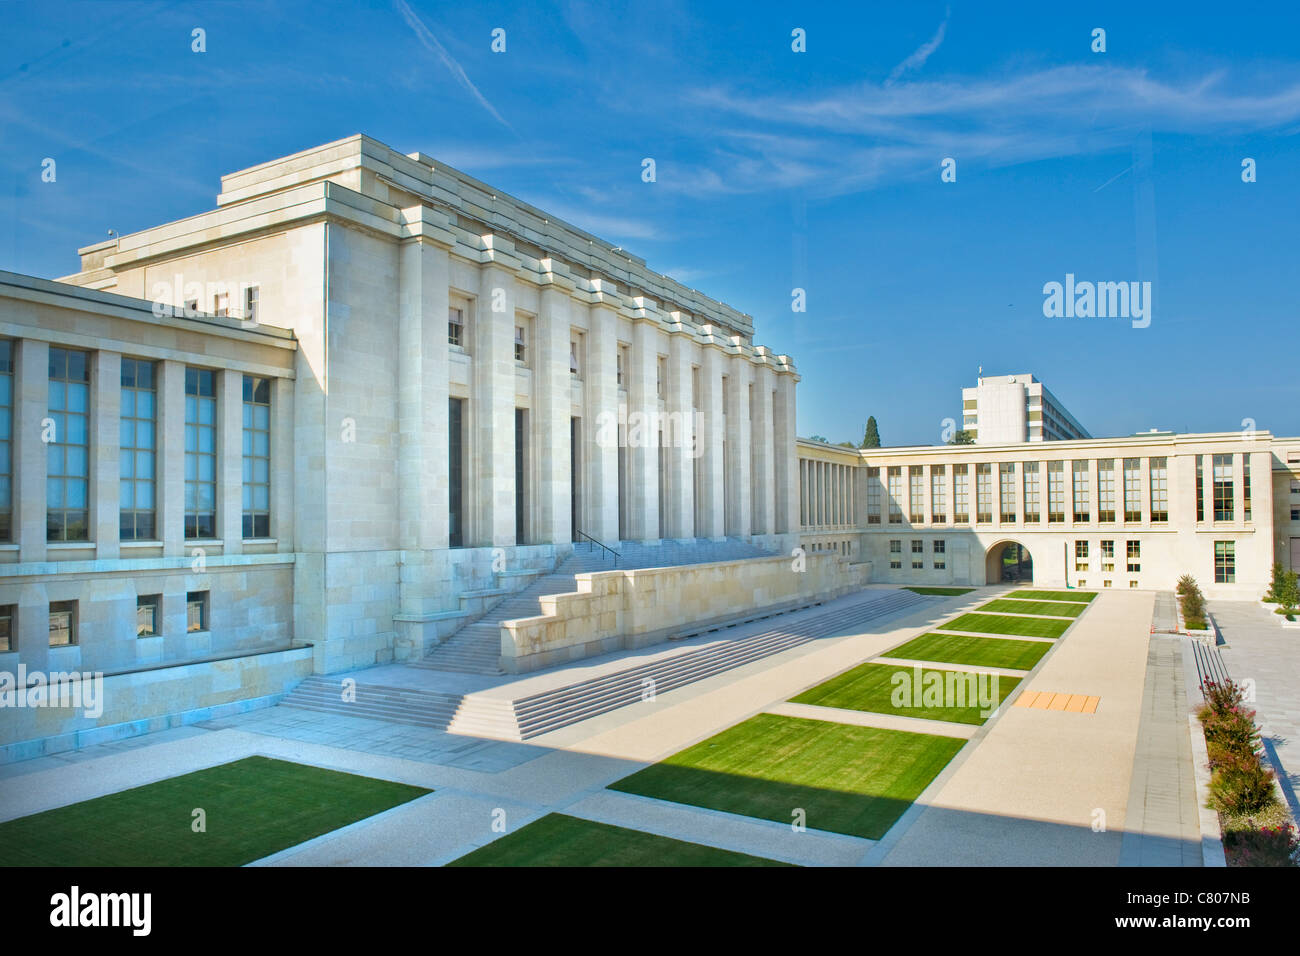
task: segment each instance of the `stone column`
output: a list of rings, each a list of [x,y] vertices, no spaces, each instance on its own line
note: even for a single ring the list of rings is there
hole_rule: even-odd
[[[405,211],[412,220],[408,227],[417,234],[403,241],[399,253],[398,338],[397,346],[398,516],[400,549],[409,551],[441,549],[449,546],[448,402],[449,353],[446,333],[449,310],[450,263],[447,250],[423,233],[434,225],[420,220],[433,211],[422,208]],[[404,596],[404,610],[414,610]]]
[[[16,366],[13,418],[13,471],[14,541],[19,544],[19,560],[25,563],[46,561],[46,508],[47,454],[43,436],[43,421],[48,416],[49,374],[49,352],[47,343],[29,339],[19,342]],[[26,642],[27,625],[20,619],[19,648]],[[24,653],[24,660],[31,661]]]
[[[229,369],[217,371],[217,437],[217,519],[216,536],[222,539],[222,554],[242,553],[243,379],[243,373]]]
[[[469,484],[473,491],[468,500],[475,519],[470,531],[473,540],[465,543],[481,546],[504,547],[515,545],[515,366],[513,356],[513,335],[516,301],[513,276],[497,261],[482,269],[479,296],[474,309],[472,343],[473,378],[470,435],[471,480]]]
[[[538,509],[534,523],[538,543],[565,544],[572,540],[571,457],[572,384],[568,361],[571,329],[569,294],[564,288],[548,287],[541,292],[540,312],[535,322],[535,360],[532,364],[534,385],[533,432],[537,439],[532,456],[542,464],[534,470],[538,484],[535,500]],[[592,368],[590,360],[581,370],[585,388],[591,385]]]
[[[776,375],[776,392],[773,423],[774,437],[774,459],[776,510],[776,532],[798,531],[798,513],[796,405],[796,376],[791,372],[784,372]]]
[[[157,520],[166,557],[177,557],[185,555],[184,518],[185,467],[184,452],[185,420],[185,364],[174,360],[162,360],[157,367],[157,387],[156,466],[157,482],[156,497],[158,508]]]
[[[668,480],[665,498],[667,509],[666,529],[669,537],[679,539],[696,537],[694,506],[694,460],[692,456],[692,434],[695,427],[693,393],[693,360],[695,349],[690,334],[683,330],[672,332],[669,337],[668,378],[666,386],[664,431],[667,447],[660,449],[660,454],[666,455]]]
[[[295,536],[293,516],[295,487],[294,434],[294,381],[288,378],[274,378],[272,383],[271,434],[271,487],[270,491],[271,513],[271,534],[277,541],[277,551],[288,553],[295,551]]]
[[[750,364],[744,356],[732,356],[727,360],[728,418],[728,439],[727,446],[731,496],[732,500],[728,502],[729,526],[737,537],[747,538],[752,532],[751,439],[751,414],[749,405]]]
[[[630,381],[628,391],[628,416],[627,461],[629,490],[628,515],[628,532],[631,539],[652,542],[659,540],[659,472],[657,372],[658,354],[658,331],[652,318],[639,318],[634,321],[632,346],[630,350]]]
[[[619,400],[617,380],[617,321],[615,312],[606,306],[594,305],[589,314],[588,367],[584,385],[587,412],[584,430],[587,482],[584,490],[589,526],[581,529],[604,543],[617,542],[619,535],[618,445],[619,439]],[[567,372],[567,352],[564,366]]]
[[[700,511],[705,526],[695,529],[698,536],[721,540],[726,534],[724,482],[725,453],[722,380],[725,356],[717,347],[707,346],[703,348],[700,377],[702,397],[701,402],[704,418],[704,429],[699,438],[700,467],[702,472],[702,492],[705,498]]]
[[[776,504],[774,454],[775,441],[774,430],[774,374],[769,364],[754,367],[753,386],[752,432],[754,473],[752,480],[755,497],[754,507],[755,521],[754,533],[771,534],[775,531],[775,508]]]

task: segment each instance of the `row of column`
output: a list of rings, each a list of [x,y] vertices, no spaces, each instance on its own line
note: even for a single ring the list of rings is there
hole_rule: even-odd
[[[849,528],[857,525],[857,506],[856,467],[809,459],[799,459],[801,497],[801,525],[805,528]]]
[[[578,529],[609,543],[619,539],[618,443],[625,442],[628,500],[623,502],[630,539],[680,538],[779,533],[794,530],[796,486],[794,377],[694,341],[691,332],[666,332],[651,311],[633,318],[625,394],[617,385],[618,317],[615,305],[591,305],[581,360],[581,408],[574,409],[575,390],[567,359],[574,321],[571,285],[559,275],[541,292],[532,348],[530,543],[566,543],[572,537],[571,417],[579,417]],[[402,548],[439,549],[448,544],[446,447],[449,367],[446,327],[451,285],[449,250],[427,230],[415,229],[400,251],[398,453],[400,539]],[[517,292],[508,263],[498,260],[481,267],[470,335],[472,374],[466,410],[465,545],[502,547],[516,544],[514,426],[517,369],[513,356]],[[663,412],[672,423],[667,448],[658,443]],[[666,356],[667,382],[661,399],[658,384],[659,356]],[[629,422],[641,427],[612,429],[624,401]]]

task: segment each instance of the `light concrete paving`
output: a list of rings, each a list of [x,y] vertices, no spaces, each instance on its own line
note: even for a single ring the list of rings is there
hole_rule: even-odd
[[[1101,593],[1020,689],[1097,695],[1102,699],[1095,715],[1011,707],[1005,708],[976,745],[963,752],[952,775],[939,779],[936,792],[922,794],[923,809],[900,822],[903,832],[888,835],[866,860],[887,865],[1114,865],[1118,862],[1137,741],[1153,595],[1149,592]]]

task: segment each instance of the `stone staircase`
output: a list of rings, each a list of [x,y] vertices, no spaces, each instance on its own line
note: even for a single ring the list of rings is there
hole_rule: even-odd
[[[422,661],[412,662],[411,666],[469,674],[500,675],[504,673],[500,666],[500,624],[504,621],[541,615],[541,597],[577,591],[576,574],[615,569],[615,560],[608,552],[596,546],[579,543],[571,554],[550,574],[537,578],[525,588],[503,599],[478,620],[459,629],[446,641],[436,646]],[[657,546],[624,541],[618,547],[617,569],[631,569],[676,566],[770,556],[770,552],[736,539],[720,541],[666,542]]]
[[[847,633],[887,617],[906,612],[934,600],[908,591],[867,591],[858,602],[808,617],[793,626],[772,628],[761,633],[700,648],[514,700],[474,693],[463,696],[381,685],[356,684],[354,701],[345,702],[340,679],[320,676],[309,677],[281,702],[284,707],[363,718],[483,738],[524,741],[642,701],[648,689],[659,695],[828,636]],[[735,622],[710,629],[715,632],[736,626]],[[775,612],[765,617],[779,617],[788,612]]]
[[[280,702],[281,706],[304,710],[377,720],[444,731],[451,723],[462,700],[460,696],[400,687],[360,684],[355,684],[353,700],[344,700],[344,687],[340,679],[322,676],[312,676],[307,678]]]
[[[931,599],[906,591],[888,591],[861,603],[809,617],[793,628],[775,628],[756,635],[703,648],[514,701],[514,710],[520,739],[529,739],[641,701],[648,690],[657,695],[696,682],[818,639],[929,603]],[[735,625],[722,625],[714,631]]]

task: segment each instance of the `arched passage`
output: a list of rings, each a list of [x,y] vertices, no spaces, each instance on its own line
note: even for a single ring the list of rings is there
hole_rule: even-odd
[[[990,548],[986,555],[986,583],[991,585],[1005,583],[1033,583],[1033,564],[1031,555],[1027,548],[1017,542],[998,542]]]

